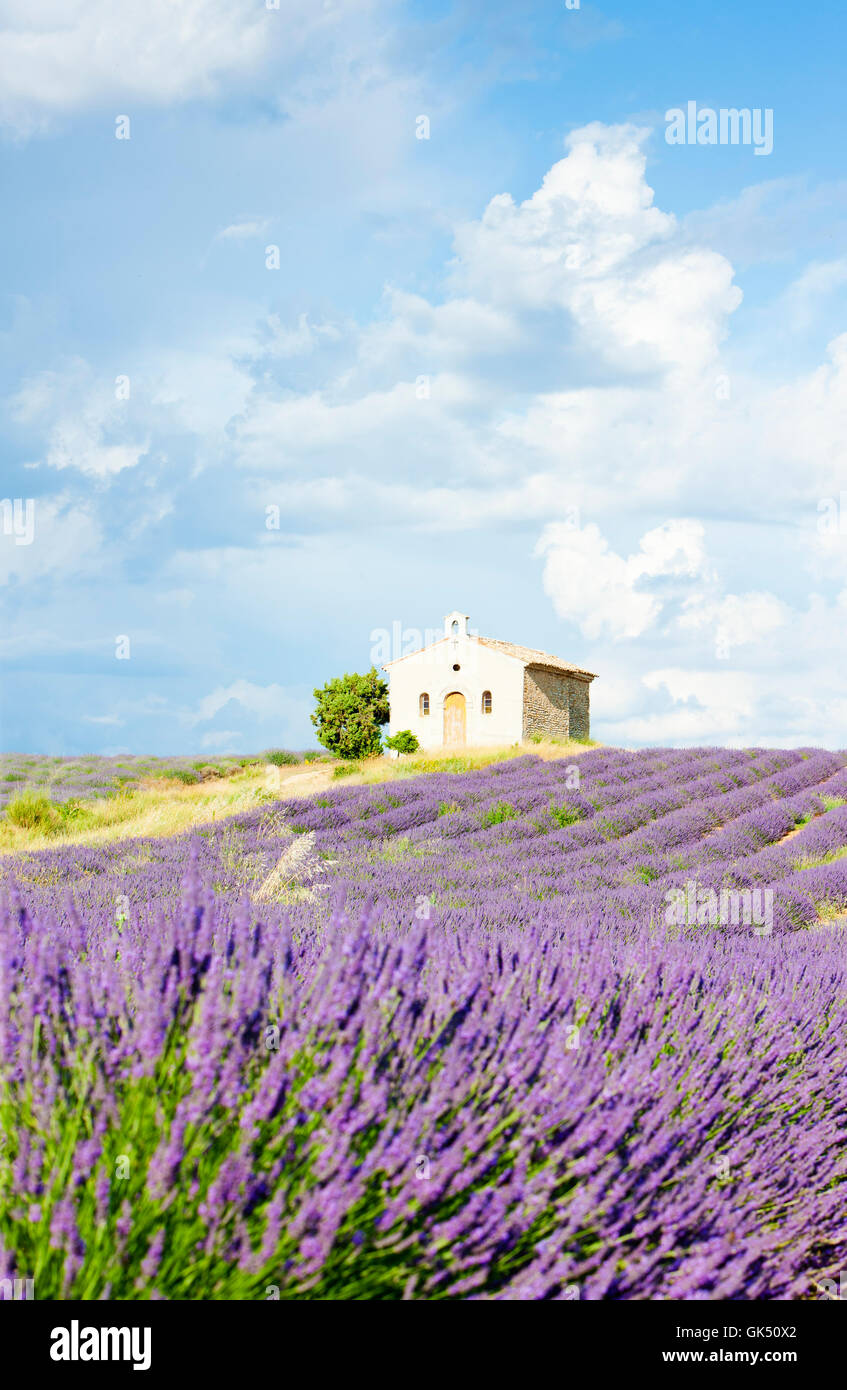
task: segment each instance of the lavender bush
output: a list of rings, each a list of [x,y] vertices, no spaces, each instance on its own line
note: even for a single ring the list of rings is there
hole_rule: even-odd
[[[0,1277],[35,1277],[36,1296],[81,1298],[786,1299],[809,1296],[813,1281],[845,1266],[847,967],[838,919],[847,913],[847,754],[804,749],[589,751],[572,766],[526,756],[465,775],[438,774],[370,787],[335,786],[310,800],[282,802],[188,837],[41,852],[4,861],[0,925]],[[731,921],[670,920],[667,902],[693,887],[698,892],[770,892],[773,910],[767,930]]]

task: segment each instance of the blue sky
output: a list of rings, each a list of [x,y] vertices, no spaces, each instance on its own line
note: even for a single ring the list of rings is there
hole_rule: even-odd
[[[311,689],[338,672],[367,668],[377,629],[427,630],[458,606],[480,633],[546,648],[595,671],[592,732],[610,743],[847,743],[847,277],[843,94],[844,11],[838,6],[509,3],[389,3],[372,0],[150,0],[130,3],[0,0],[0,177],[4,193],[0,311],[0,498],[34,504],[31,545],[0,522],[0,749],[39,752],[246,752],[273,745],[310,746]],[[760,157],[750,145],[668,145],[664,112],[688,104],[773,111],[773,152]],[[116,139],[117,118],[129,117],[130,139]]]

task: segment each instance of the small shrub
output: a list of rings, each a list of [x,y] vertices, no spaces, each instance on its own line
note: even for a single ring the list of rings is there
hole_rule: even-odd
[[[24,781],[25,779],[24,775],[19,773],[9,773],[2,778],[6,782],[17,782]]]
[[[343,763],[335,768],[333,774],[334,779],[357,773],[361,771],[360,765],[354,763]]]
[[[166,778],[179,781],[187,785],[193,785],[197,783],[199,779],[195,772],[187,769],[179,768],[169,768],[163,770],[161,775]]]
[[[385,740],[385,746],[401,754],[410,754],[418,751],[420,747],[419,741],[412,731],[406,729]]]
[[[502,823],[511,818],[516,818],[520,813],[510,803],[503,801],[499,801],[494,806],[489,808],[483,815],[482,820],[482,824],[487,827]]]
[[[298,764],[300,760],[296,754],[288,750],[275,749],[264,753],[265,761],[276,766],[288,766]]]
[[[565,804],[561,805],[550,804],[550,814],[560,827],[564,828],[575,823],[580,819],[578,811],[574,808]]]
[[[12,824],[24,829],[38,829],[48,833],[56,829],[60,821],[59,813],[48,797],[38,793],[24,791],[9,802],[6,811],[7,818]]]

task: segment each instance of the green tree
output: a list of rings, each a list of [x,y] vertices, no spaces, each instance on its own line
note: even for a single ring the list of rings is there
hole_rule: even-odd
[[[317,731],[318,740],[333,753],[342,758],[351,759],[374,756],[380,752],[380,729],[389,720],[388,686],[373,666],[366,674],[348,674],[330,681],[322,688],[313,691],[318,707],[310,718]]]
[[[386,738],[385,742],[387,748],[392,749],[401,754],[413,753],[419,750],[420,745],[416,736],[409,730],[401,730],[392,737]]]

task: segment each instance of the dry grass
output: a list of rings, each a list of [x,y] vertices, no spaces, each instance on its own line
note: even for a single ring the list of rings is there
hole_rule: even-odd
[[[306,770],[299,765],[291,768],[250,768],[235,776],[187,785],[168,779],[147,782],[140,790],[109,798],[99,798],[83,803],[78,818],[56,833],[16,826],[4,819],[0,821],[0,855],[65,845],[98,845],[120,838],[175,835],[191,828],[251,810],[284,796],[307,795],[325,785],[331,775],[331,768],[325,764],[319,771]]]
[[[343,779],[346,784],[359,785],[375,784],[430,772],[465,772],[529,754],[538,756],[545,760],[560,759],[572,759],[600,746],[600,744],[561,740],[498,746],[466,746],[459,751],[448,749],[430,752],[423,751],[393,759],[382,757],[347,766],[355,767],[357,771]]]
[[[251,767],[234,776],[188,785],[170,779],[152,780],[128,794],[82,802],[78,816],[57,832],[12,825],[6,818],[0,819],[0,855],[66,845],[100,845],[117,839],[173,835],[292,796],[308,796],[331,785],[370,785],[436,771],[468,771],[530,753],[546,759],[572,759],[598,745],[546,742],[495,748],[463,748],[460,753],[450,750],[409,755],[396,759],[380,757],[355,765],[357,770],[342,779],[334,779],[335,764]]]

